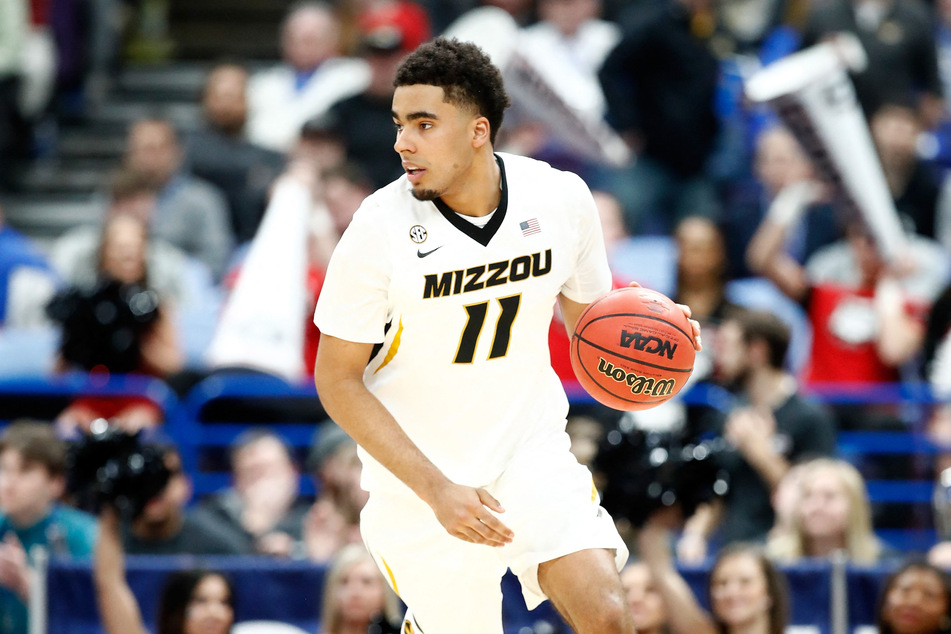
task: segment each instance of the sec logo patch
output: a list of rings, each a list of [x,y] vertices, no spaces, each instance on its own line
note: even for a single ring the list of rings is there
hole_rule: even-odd
[[[417,244],[420,244],[426,241],[428,234],[427,230],[423,226],[419,225],[414,225],[409,231],[409,235],[412,241]]]

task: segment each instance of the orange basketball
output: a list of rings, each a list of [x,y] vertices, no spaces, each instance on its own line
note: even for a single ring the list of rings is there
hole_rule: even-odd
[[[630,411],[651,408],[670,399],[680,391],[692,372],[695,358],[694,339],[691,325],[679,307],[665,295],[645,288],[629,287],[611,291],[590,304],[580,317],[571,340],[570,359],[577,379],[589,394],[603,404],[615,409]]]

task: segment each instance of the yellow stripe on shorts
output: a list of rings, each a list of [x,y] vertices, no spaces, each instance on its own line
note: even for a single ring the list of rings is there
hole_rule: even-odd
[[[384,566],[388,575],[391,585],[395,593],[399,596],[399,592],[395,578],[395,577],[391,569],[385,560],[381,555],[380,559]]]
[[[396,354],[400,345],[401,335],[403,329],[401,317],[400,319],[398,329],[395,335],[392,343],[386,354],[384,359],[380,366],[374,371],[374,374],[378,372],[389,363]]]
[[[598,496],[598,492],[595,484],[592,477],[592,490],[591,501],[594,502],[597,500]]]

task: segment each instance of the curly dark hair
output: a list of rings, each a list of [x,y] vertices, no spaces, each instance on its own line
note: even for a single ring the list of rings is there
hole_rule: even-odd
[[[488,120],[490,125],[490,140],[494,145],[497,132],[502,123],[504,111],[510,104],[510,99],[505,91],[501,74],[486,53],[473,43],[439,37],[420,46],[403,61],[397,72],[394,87],[413,85],[429,85],[443,88],[446,101],[458,106],[471,107]]]

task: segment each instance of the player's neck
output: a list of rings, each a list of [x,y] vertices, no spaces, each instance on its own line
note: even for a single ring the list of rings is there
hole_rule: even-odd
[[[487,145],[484,150],[477,153],[469,170],[463,179],[461,179],[457,188],[442,195],[440,199],[455,212],[468,216],[479,217],[487,215],[498,207],[501,197],[501,173],[491,147]]]

